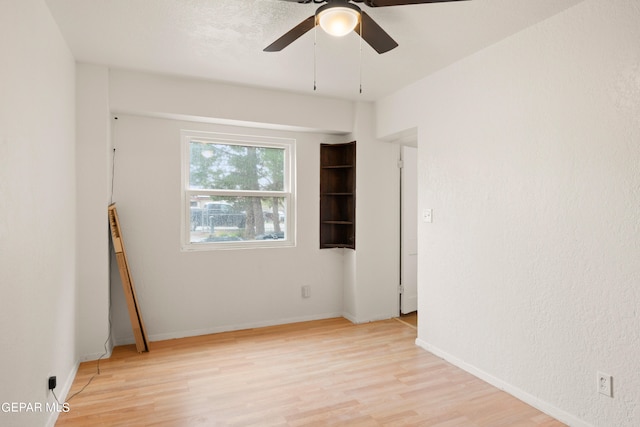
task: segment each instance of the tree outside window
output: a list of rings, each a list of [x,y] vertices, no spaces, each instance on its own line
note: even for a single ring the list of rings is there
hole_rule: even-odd
[[[184,215],[183,229],[188,230],[188,239],[182,242],[186,248],[266,246],[291,245],[293,241],[289,225],[292,199],[291,183],[293,140],[275,141],[271,138],[263,140],[252,138],[212,134],[183,134],[188,165],[186,161],[184,200],[189,215]]]

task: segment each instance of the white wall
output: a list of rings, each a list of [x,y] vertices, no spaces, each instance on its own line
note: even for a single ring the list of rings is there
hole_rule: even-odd
[[[110,351],[112,344],[106,342],[109,337],[109,234],[107,214],[107,208],[110,202],[110,164],[112,159],[108,83],[108,70],[103,67],[78,63],[76,70],[76,134],[77,192],[78,294],[80,303],[78,307],[78,344],[79,354],[82,360],[93,360]]]
[[[431,76],[378,103],[379,135],[393,134],[413,126],[419,127],[419,208],[433,208],[434,223],[419,226],[419,344],[573,425],[616,426],[640,426],[640,333],[640,286],[640,85],[640,4],[634,0],[587,0],[574,7]],[[596,393],[596,372],[600,370],[614,376],[614,399]]]
[[[357,141],[356,152],[356,251],[345,250],[344,301],[345,317],[355,323],[359,323],[395,317],[399,315],[399,228],[400,201],[399,196],[400,184],[397,163],[399,159],[399,146],[375,138],[375,114],[372,103],[356,103],[354,128],[352,139]]]
[[[116,156],[114,200],[117,206],[130,265],[147,331],[152,341],[162,339],[289,322],[339,316],[342,312],[342,258],[340,252],[319,249],[319,144],[328,138],[323,134],[299,133],[188,122],[119,114],[112,127]],[[237,134],[295,138],[297,159],[297,247],[289,248],[180,252],[181,172],[180,129],[212,131]],[[116,272],[113,276],[114,312],[114,333],[117,343],[133,341],[119,279]],[[307,299],[301,297],[301,285],[311,285],[311,297]]]
[[[43,1],[39,0],[1,1],[0,4],[0,115],[0,290],[0,402],[20,402],[45,405],[54,401],[46,386],[49,375],[56,375],[58,380],[57,394],[63,398],[71,383],[76,367],[75,317],[76,313],[75,186],[75,152],[74,61]],[[0,412],[0,426],[33,426],[52,425],[57,413],[40,412],[20,413]]]
[[[234,85],[115,69],[110,72],[110,104],[113,112],[139,114],[216,123],[256,127],[307,131],[311,130],[331,134],[347,134],[353,129],[354,115],[353,103],[349,101]]]
[[[374,139],[375,123],[371,104],[299,95],[121,70],[109,70],[109,107],[118,119],[112,119],[112,140],[116,149],[114,197],[122,224],[127,251],[147,331],[153,340],[333,316],[346,315],[356,322],[397,316],[398,173],[394,156],[397,147]],[[297,140],[297,248],[179,253],[180,175],[180,129],[203,130],[241,134],[292,137]],[[358,192],[358,265],[352,265],[342,250],[319,250],[319,143],[342,142],[349,138],[349,133],[359,139]],[[116,265],[112,262],[113,325],[116,344],[133,341]],[[343,291],[344,271],[357,272],[357,290],[351,295]],[[301,299],[301,285],[311,285],[312,298]]]

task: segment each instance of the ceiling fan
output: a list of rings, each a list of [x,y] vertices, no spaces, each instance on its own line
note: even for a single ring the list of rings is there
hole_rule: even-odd
[[[305,4],[313,3],[318,4],[326,3],[318,8],[314,14],[300,23],[264,49],[265,52],[271,52],[280,51],[296,40],[304,34],[318,25],[329,34],[340,37],[353,31],[360,35],[370,46],[380,54],[384,53],[397,47],[398,43],[387,33],[366,13],[353,3],[363,3],[370,7],[381,7],[459,1],[467,0],[280,0]]]

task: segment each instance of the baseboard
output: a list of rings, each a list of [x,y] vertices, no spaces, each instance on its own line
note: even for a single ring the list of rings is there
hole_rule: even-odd
[[[111,355],[113,350],[114,344],[114,340],[111,335],[104,345],[104,350],[100,352],[91,353],[79,356],[79,363],[90,361],[101,359],[108,359]],[[132,338],[133,340],[133,335]]]
[[[74,365],[69,373],[66,377],[67,379],[62,387],[58,391],[56,394],[61,404],[65,402],[72,385],[75,378],[81,362],[77,361]],[[49,417],[46,424],[47,427],[54,427],[60,413],[55,411],[50,413]],[[55,401],[53,395],[49,393],[51,401]]]
[[[546,414],[572,427],[594,427],[594,426],[532,395],[462,360],[434,346],[419,338],[415,341],[416,345],[480,379],[528,404]]]
[[[113,345],[110,345],[107,349],[106,353],[105,351],[97,353],[93,353],[81,356],[79,360],[80,363],[84,362],[97,360],[100,359],[106,359],[110,358],[113,349]]]
[[[342,316],[343,317],[348,320],[352,323],[354,324],[358,324],[360,322],[358,322],[356,317],[349,313],[343,313]]]
[[[204,335],[241,330],[280,325],[309,321],[326,319],[344,316],[340,311],[339,313],[327,313],[316,315],[282,319],[254,322],[240,324],[226,325],[218,327],[184,331],[148,335],[150,342]],[[135,343],[134,335],[123,337],[115,337],[115,345],[126,345]]]
[[[361,319],[354,316],[349,313],[343,313],[342,316],[354,324],[361,324],[390,319],[396,317],[396,316],[385,314],[376,315],[374,316]]]

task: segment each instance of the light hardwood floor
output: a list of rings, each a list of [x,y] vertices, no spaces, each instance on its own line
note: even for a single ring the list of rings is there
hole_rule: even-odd
[[[415,329],[417,329],[418,315],[417,311],[407,314],[402,314],[396,319],[414,328]]]
[[[84,391],[69,401],[70,412],[61,414],[56,426],[375,426],[490,427],[510,426],[559,426],[563,424],[423,350],[415,345],[416,330],[395,319],[357,325],[339,318],[150,343],[150,353],[137,354],[134,345],[115,348],[111,358],[100,362],[101,372]],[[96,371],[96,361],[81,364],[69,396],[81,388]]]

